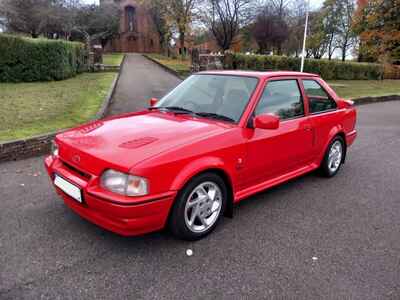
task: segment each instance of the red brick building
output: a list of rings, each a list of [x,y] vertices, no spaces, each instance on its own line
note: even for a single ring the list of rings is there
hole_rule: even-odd
[[[105,51],[112,52],[139,52],[143,53],[156,52],[160,52],[159,36],[152,21],[147,9],[144,5],[139,5],[137,0],[100,0],[100,5],[113,2],[119,5],[121,9],[120,31],[118,36],[106,45]]]

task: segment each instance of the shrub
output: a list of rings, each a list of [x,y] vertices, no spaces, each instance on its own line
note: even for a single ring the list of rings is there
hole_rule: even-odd
[[[87,58],[86,51],[83,44],[74,42],[69,42],[60,40],[34,39],[3,34],[0,34],[0,82],[22,82],[43,81],[60,80],[72,77],[86,70],[86,62]]]
[[[386,64],[384,66],[384,78],[387,79],[400,79],[400,65],[396,65]]]
[[[350,62],[344,62],[336,60],[316,59],[305,59],[304,70],[306,72],[318,74],[323,78],[327,80],[349,80],[372,79],[383,79],[383,66],[379,64]],[[262,71],[276,70],[299,71],[301,62],[300,58],[280,56],[252,55],[248,55],[235,53],[236,54],[228,53],[229,57],[225,59],[224,67],[227,69],[236,69]]]

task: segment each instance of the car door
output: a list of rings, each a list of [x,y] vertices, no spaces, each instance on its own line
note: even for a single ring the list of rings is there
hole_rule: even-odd
[[[307,78],[303,78],[302,81],[304,92],[308,100],[309,110],[309,119],[315,131],[315,150],[317,154],[324,150],[323,148],[326,144],[332,129],[340,123],[340,117],[337,111],[337,105],[332,96],[324,89],[322,85],[317,79]]]
[[[282,79],[274,79],[268,81],[254,111],[253,116],[266,113],[271,113],[280,116],[280,125],[278,129],[270,130],[256,128],[246,129],[248,134],[247,147],[247,160],[245,176],[245,184],[248,186],[266,181],[274,177],[282,175],[306,165],[311,162],[312,158],[313,140],[313,130],[310,122],[306,114],[304,103],[298,80],[295,78],[286,78]]]

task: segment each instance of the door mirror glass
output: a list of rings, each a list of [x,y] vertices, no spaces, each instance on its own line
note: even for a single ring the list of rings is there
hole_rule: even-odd
[[[280,119],[278,116],[271,114],[260,114],[254,118],[254,128],[265,129],[279,129]]]
[[[152,107],[156,105],[159,100],[156,98],[151,98],[149,101],[150,106]]]

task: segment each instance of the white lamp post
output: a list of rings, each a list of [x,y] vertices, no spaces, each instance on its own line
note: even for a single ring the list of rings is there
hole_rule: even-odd
[[[305,48],[306,46],[307,31],[308,27],[309,8],[309,0],[307,1],[306,12],[306,17],[304,31],[303,43],[302,52],[301,63],[301,67],[300,72],[303,72],[304,66],[304,62],[306,54]]]

